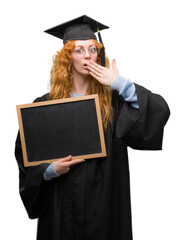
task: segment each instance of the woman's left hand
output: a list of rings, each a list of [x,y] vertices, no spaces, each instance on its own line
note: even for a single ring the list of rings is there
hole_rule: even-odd
[[[111,86],[114,81],[119,75],[119,74],[118,70],[116,66],[115,59],[113,59],[112,64],[112,69],[109,69],[98,64],[92,61],[89,61],[87,65],[88,65],[88,69],[91,76],[97,80],[102,84],[104,85]]]

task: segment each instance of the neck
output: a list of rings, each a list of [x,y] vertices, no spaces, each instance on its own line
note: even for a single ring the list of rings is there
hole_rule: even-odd
[[[90,85],[91,78],[90,76],[86,76],[78,75],[74,74],[76,75],[73,75],[73,82],[71,92],[73,94],[87,95],[86,94]]]

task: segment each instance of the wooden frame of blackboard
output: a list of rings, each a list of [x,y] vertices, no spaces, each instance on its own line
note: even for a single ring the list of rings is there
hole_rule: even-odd
[[[104,136],[102,121],[100,107],[99,102],[99,98],[97,94],[93,95],[83,96],[78,97],[68,98],[56,100],[45,101],[19,105],[16,106],[18,119],[19,127],[21,142],[23,156],[24,164],[25,167],[33,166],[38,165],[42,163],[50,163],[58,160],[62,158],[67,156],[62,156],[56,158],[52,158],[45,160],[45,159],[33,161],[34,160],[28,161],[30,160],[27,153],[26,139],[25,132],[26,128],[22,117],[23,113],[26,109],[30,109],[33,111],[37,110],[43,106],[47,107],[53,105],[58,106],[60,106],[55,104],[72,103],[78,102],[81,103],[85,101],[92,100],[94,100],[93,101],[95,105],[97,121],[96,128],[99,132],[99,143],[101,150],[102,151],[97,152],[93,152],[89,154],[83,154],[83,152],[80,154],[72,156],[72,159],[77,159],[81,158],[86,159],[104,157],[106,156],[106,150]],[[80,136],[79,136],[79,142],[80,140]],[[69,106],[72,107],[72,105]],[[47,121],[47,119],[44,120]],[[68,128],[70,128],[69,125]]]

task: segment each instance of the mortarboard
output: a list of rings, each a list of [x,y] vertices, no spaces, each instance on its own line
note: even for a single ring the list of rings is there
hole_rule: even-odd
[[[81,40],[96,39],[95,32],[98,32],[98,37],[103,46],[101,50],[101,65],[105,67],[105,52],[104,47],[100,33],[100,30],[106,29],[110,28],[108,26],[104,25],[89,17],[85,15],[81,16],[72,20],[56,26],[47,30],[43,31],[45,32],[61,39],[63,39],[63,43],[65,44],[68,40]]]

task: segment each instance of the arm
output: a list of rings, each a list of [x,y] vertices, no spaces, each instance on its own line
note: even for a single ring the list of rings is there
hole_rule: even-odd
[[[49,197],[52,190],[52,185],[43,181],[43,174],[48,166],[48,164],[41,164],[37,166],[24,168],[23,159],[21,144],[20,137],[19,133],[18,133],[15,145],[15,155],[19,169],[19,192],[24,205],[27,211],[29,218],[34,219],[34,218],[38,218],[43,212],[47,204],[48,199],[48,195]],[[44,201],[41,200],[44,199]]]
[[[155,94],[143,87],[135,83],[138,98],[139,110],[133,108],[126,102],[123,103],[118,119],[116,127],[116,133],[117,137],[124,139],[125,143],[132,148],[142,150],[162,150],[162,144],[164,128],[168,119],[170,115],[170,111],[168,106],[164,98],[157,94]]]
[[[118,76],[113,83],[112,82],[111,88],[119,92],[119,93],[123,98],[125,101],[130,102],[132,106],[138,109],[139,109],[139,106],[137,100],[137,96],[136,89],[134,83],[129,80],[124,78],[125,77]]]
[[[143,87],[136,84],[134,84],[136,88],[136,94],[132,90],[130,95],[125,94],[123,90],[123,98],[121,101],[122,107],[118,119],[116,126],[116,136],[125,140],[127,145],[133,148],[137,149],[154,150],[158,150],[162,149],[162,143],[164,127],[169,117],[170,113],[169,107],[164,99],[158,94],[154,94],[150,91]],[[117,81],[119,74],[115,64],[115,60],[113,60],[112,65],[112,70],[99,65],[91,61],[89,62],[88,67],[89,71],[92,76],[101,83],[108,86],[114,85],[115,81]],[[130,103],[125,100],[131,99],[130,96],[137,96],[137,102],[140,110],[133,108]],[[126,89],[123,85],[123,89]],[[131,84],[129,82],[128,86]]]

